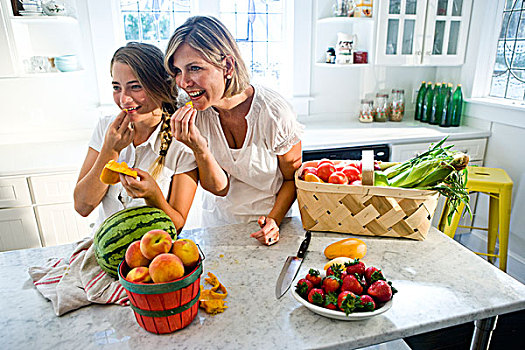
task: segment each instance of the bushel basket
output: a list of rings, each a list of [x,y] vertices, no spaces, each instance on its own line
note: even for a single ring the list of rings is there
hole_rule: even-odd
[[[183,328],[190,324],[196,316],[198,312],[200,291],[200,277],[202,273],[202,258],[196,267],[188,274],[172,282],[160,283],[136,283],[126,280],[125,277],[130,270],[125,261],[121,262],[118,272],[120,282],[124,288],[130,300],[135,317],[139,325],[146,330],[153,333],[160,334],[170,333]]]
[[[431,225],[431,221],[437,205],[439,195],[437,191],[361,185],[339,185],[326,183],[308,182],[299,179],[304,167],[302,166],[295,172],[295,182],[297,189],[297,197],[303,226],[305,230],[338,232],[359,235],[394,237],[399,237],[423,241]]]

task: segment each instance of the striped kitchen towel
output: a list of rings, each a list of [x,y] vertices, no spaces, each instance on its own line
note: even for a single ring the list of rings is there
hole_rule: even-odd
[[[28,271],[36,288],[43,296],[51,301],[56,315],[60,316],[68,312],[93,303],[104,304],[130,305],[126,292],[117,279],[106,274],[99,266],[95,259],[93,238],[87,238],[78,242],[76,247],[69,259],[59,258],[50,258],[44,266],[30,267]]]

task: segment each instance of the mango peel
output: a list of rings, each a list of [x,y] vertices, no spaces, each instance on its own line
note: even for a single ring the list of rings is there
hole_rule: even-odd
[[[137,171],[131,170],[125,162],[119,163],[111,159],[104,167],[100,175],[100,179],[104,184],[113,185],[121,181],[120,180],[119,173],[131,176],[137,179]]]
[[[201,293],[199,299],[199,307],[203,309],[206,313],[214,315],[218,313],[222,313],[227,307],[224,300],[227,296],[227,291],[224,285],[222,285],[214,274],[208,271],[208,277],[205,278],[205,280],[208,284],[212,285],[212,288],[204,290],[204,286],[201,286]]]

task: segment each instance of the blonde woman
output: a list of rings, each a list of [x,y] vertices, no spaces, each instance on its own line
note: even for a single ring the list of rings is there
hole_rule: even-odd
[[[208,190],[203,201],[203,226],[209,226],[258,220],[261,229],[251,235],[263,244],[270,245],[279,241],[279,225],[288,212],[296,196],[293,173],[301,164],[301,146],[300,137],[302,130],[290,105],[278,93],[262,86],[250,84],[248,73],[236,43],[231,34],[221,22],[212,17],[197,16],[189,19],[175,31],[169,42],[165,58],[165,65],[178,87],[186,92],[192,101],[193,107],[185,106],[174,113],[171,123],[175,138],[192,149],[198,165],[200,179],[204,188]]]
[[[170,127],[170,116],[175,110],[176,91],[172,91],[171,78],[164,68],[162,51],[153,45],[132,42],[116,51],[111,61],[111,70],[114,102],[122,111],[115,117],[107,117],[100,120],[89,143],[89,148],[74,191],[75,210],[83,216],[88,216],[98,205],[99,215],[96,228],[111,214],[131,206],[148,205],[161,209],[169,215],[179,232],[184,225],[196,191],[198,178],[197,165],[191,151],[184,145],[172,139]],[[111,160],[124,161],[138,172],[138,179],[120,174],[121,181],[117,184],[109,186],[101,182],[99,178],[104,165]]]

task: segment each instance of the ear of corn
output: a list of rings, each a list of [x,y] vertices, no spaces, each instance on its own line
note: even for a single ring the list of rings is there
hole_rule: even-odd
[[[469,161],[468,155],[458,152],[452,150],[453,145],[441,147],[447,138],[446,137],[434,145],[432,143],[428,150],[404,162],[375,173],[374,180],[374,185],[379,186],[386,186],[435,190],[447,197],[449,201],[447,217],[450,223],[452,216],[461,202],[465,204],[468,212],[471,213],[470,209],[468,192],[466,188],[467,172],[466,168]]]

